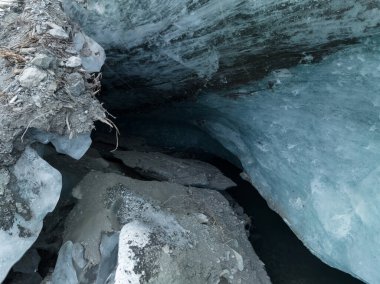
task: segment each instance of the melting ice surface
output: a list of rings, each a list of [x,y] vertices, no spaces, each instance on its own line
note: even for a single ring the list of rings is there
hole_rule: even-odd
[[[320,63],[300,65],[292,69],[276,71],[262,81],[227,91],[203,94],[197,103],[183,103],[165,110],[165,119],[184,120],[192,122],[213,136],[240,159],[252,182],[266,199],[272,208],[278,212],[310,250],[327,263],[351,274],[369,283],[380,283],[380,272],[378,268],[380,260],[380,108],[380,41],[374,39],[352,46],[325,58]]]

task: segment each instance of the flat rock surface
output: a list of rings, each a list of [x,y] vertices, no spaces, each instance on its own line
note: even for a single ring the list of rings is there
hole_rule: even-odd
[[[147,152],[125,151],[116,151],[114,154],[115,157],[121,159],[125,165],[134,169],[139,172],[142,176],[153,179],[163,181],[167,181],[183,185],[188,185],[198,187],[206,187],[212,189],[223,190],[237,185],[233,181],[223,175],[219,169],[208,163],[197,160],[176,158],[159,152]]]

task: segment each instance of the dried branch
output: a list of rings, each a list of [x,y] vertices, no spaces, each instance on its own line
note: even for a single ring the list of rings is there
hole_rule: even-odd
[[[8,49],[0,49],[0,58],[5,58],[5,59],[14,63],[22,63],[26,61],[24,57]]]

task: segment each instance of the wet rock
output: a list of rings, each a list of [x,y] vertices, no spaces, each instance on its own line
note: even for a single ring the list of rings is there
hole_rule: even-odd
[[[91,148],[87,151],[83,157],[78,160],[76,160],[66,155],[61,155],[56,153],[55,149],[47,145],[42,150],[44,159],[55,168],[59,170],[62,175],[63,183],[61,197],[63,199],[71,199],[72,190],[89,172],[93,170],[105,172],[113,172],[122,174],[122,172],[100,156],[100,155],[95,149]],[[67,208],[63,208],[64,214],[63,212],[64,219],[68,212]],[[54,230],[54,217],[52,221],[50,227]],[[58,214],[55,219],[59,218]],[[52,235],[53,233],[48,234]]]
[[[236,185],[233,181],[223,175],[216,167],[204,162],[196,160],[175,158],[161,153],[155,152],[147,153],[132,151],[117,151],[113,155],[122,160],[126,166],[133,168],[143,176],[149,178],[162,181],[167,181],[184,185],[189,185],[199,187],[205,187],[219,190],[223,190]]]
[[[30,88],[38,86],[43,80],[47,78],[47,73],[35,67],[29,67],[23,71],[19,78],[20,85],[27,88]]]

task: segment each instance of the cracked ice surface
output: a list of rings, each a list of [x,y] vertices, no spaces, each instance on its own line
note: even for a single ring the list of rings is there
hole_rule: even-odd
[[[180,119],[191,121],[213,136],[240,159],[251,180],[273,209],[279,213],[310,250],[327,263],[358,277],[369,283],[380,283],[380,273],[378,269],[380,250],[380,168],[379,164],[380,158],[380,39],[371,39],[325,58],[317,64],[304,64],[289,70],[278,70],[260,82],[221,92],[204,94],[195,104],[184,103],[165,110],[165,118]]]
[[[38,155],[32,148],[28,146],[13,168],[11,173],[16,177],[17,181],[16,185],[9,185],[12,192],[18,195],[21,201],[18,210],[15,214],[12,226],[7,230],[0,229],[0,282],[3,281],[12,265],[17,262],[36,240],[42,228],[43,222],[43,218],[54,209],[59,198],[62,184],[61,174],[42,159]]]

